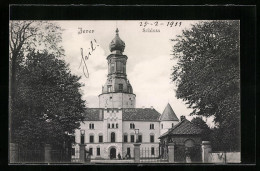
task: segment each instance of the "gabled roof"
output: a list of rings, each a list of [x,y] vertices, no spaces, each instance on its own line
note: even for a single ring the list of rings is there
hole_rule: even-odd
[[[202,129],[197,126],[186,119],[183,119],[182,121],[177,124],[172,128],[167,131],[167,132],[163,134],[158,138],[160,138],[170,135],[197,135],[202,133]]]
[[[123,121],[159,121],[160,113],[158,113],[155,109],[147,108],[127,108],[123,109]]]
[[[169,103],[168,103],[163,112],[160,118],[160,121],[179,121],[179,120],[173,110]]]
[[[158,113],[155,109],[147,108],[126,108],[122,109],[123,113],[122,114],[122,120],[125,121],[159,121],[160,113]],[[85,119],[83,120],[88,121],[102,121],[104,116],[104,109],[102,108],[87,108],[84,113]]]

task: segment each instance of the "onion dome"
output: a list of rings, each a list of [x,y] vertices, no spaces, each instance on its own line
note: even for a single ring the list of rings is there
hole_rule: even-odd
[[[111,52],[117,50],[123,52],[125,48],[125,44],[124,41],[121,40],[118,33],[119,31],[117,27],[116,31],[116,35],[115,37],[111,42],[109,46]]]
[[[179,120],[173,110],[169,103],[168,103],[163,112],[160,118],[160,121],[179,121]]]

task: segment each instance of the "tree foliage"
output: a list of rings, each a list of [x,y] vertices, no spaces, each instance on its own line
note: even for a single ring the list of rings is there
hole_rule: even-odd
[[[56,58],[53,54],[34,52],[28,54],[24,65],[20,67],[17,77],[17,94],[14,100],[14,109],[12,115],[12,125],[13,141],[28,145],[31,143],[42,143],[61,144],[69,137],[64,133],[73,133],[74,130],[80,126],[80,122],[83,121],[84,103],[79,92],[79,90],[82,85],[78,82],[80,78],[72,74],[63,60]]]
[[[173,59],[177,59],[177,65],[173,67],[172,79],[177,85],[176,96],[186,101],[189,107],[193,109],[192,115],[206,116],[204,117],[214,116],[214,121],[218,128],[223,131],[222,138],[222,142],[223,147],[234,149],[238,149],[240,142],[240,82],[239,59],[239,50],[240,46],[239,41],[239,21],[205,21],[194,25],[189,30],[185,30],[174,40],[175,44],[173,48]]]
[[[201,118],[203,117],[196,117],[192,119],[191,122],[203,130],[202,133],[202,141],[208,141],[210,137],[209,135],[211,134],[211,131],[209,127],[206,122]]]

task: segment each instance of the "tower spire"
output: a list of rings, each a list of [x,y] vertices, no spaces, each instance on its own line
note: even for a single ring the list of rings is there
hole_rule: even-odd
[[[116,34],[118,37],[119,34],[118,33],[119,31],[117,27],[116,30]]]

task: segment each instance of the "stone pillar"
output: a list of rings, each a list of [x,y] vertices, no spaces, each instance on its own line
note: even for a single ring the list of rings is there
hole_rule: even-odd
[[[52,149],[50,144],[45,144],[44,151],[44,157],[45,161],[44,159],[45,163],[50,163],[51,161],[51,149]]]
[[[134,146],[134,162],[136,163],[140,163],[140,145],[142,144],[138,143],[135,143]]]
[[[10,143],[9,151],[10,149],[9,154],[9,162],[12,163],[17,163],[18,161],[18,154],[19,156],[18,149],[18,144],[14,143]]]
[[[174,143],[169,143],[168,146],[168,155],[169,163],[174,163]]]
[[[86,161],[86,150],[85,149],[86,145],[84,144],[80,144],[79,147],[80,147],[79,150],[80,152],[79,159],[81,163],[85,163]]]
[[[203,163],[207,163],[212,162],[209,160],[210,154],[210,153],[212,150],[210,141],[202,141],[202,161]]]

